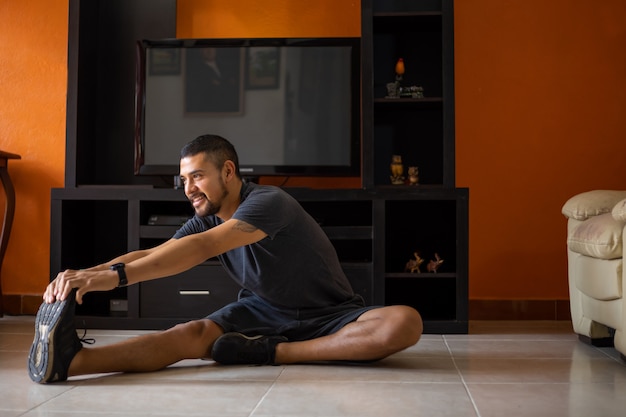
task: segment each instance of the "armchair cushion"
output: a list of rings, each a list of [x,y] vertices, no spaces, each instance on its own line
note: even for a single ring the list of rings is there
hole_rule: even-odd
[[[620,200],[626,199],[626,191],[606,190],[593,190],[576,195],[569,199],[562,208],[562,212],[566,217],[578,220],[583,221],[590,217],[610,212]]]
[[[576,226],[571,232],[567,240],[568,247],[574,252],[595,258],[604,259],[614,259],[622,257],[622,234],[624,226],[624,222],[616,220],[611,213],[607,213],[592,217]]]

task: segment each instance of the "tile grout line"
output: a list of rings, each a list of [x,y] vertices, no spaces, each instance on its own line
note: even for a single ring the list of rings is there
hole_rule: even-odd
[[[481,414],[475,401],[463,376],[457,364],[453,354],[447,340],[445,335],[442,335],[443,340],[447,350],[450,355],[451,359],[456,370],[461,380],[463,386],[468,396],[477,416],[477,417],[481,417]]]
[[[40,407],[53,400],[77,388],[77,386],[73,386],[69,389],[61,392],[34,406],[20,414],[19,413],[17,417],[27,415],[34,411],[35,411]]]
[[[624,363],[619,357],[615,357],[607,353],[605,350],[595,346],[592,346],[595,350],[599,352],[604,356],[620,364],[620,365],[624,365]]]
[[[276,377],[270,386],[267,390],[259,400],[251,411],[248,415],[248,417],[252,417],[263,402],[269,394],[278,381],[278,380],[286,368],[283,366],[281,371],[280,372]]]

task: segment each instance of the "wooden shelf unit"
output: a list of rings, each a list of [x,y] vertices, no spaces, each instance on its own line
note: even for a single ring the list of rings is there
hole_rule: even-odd
[[[468,189],[455,187],[453,6],[451,0],[362,0],[362,189],[325,189],[286,188],[323,227],[336,249],[351,283],[370,305],[401,303],[413,305],[422,313],[427,333],[466,333],[468,328]],[[133,176],[134,86],[134,41],[176,37],[176,0],[69,0],[69,20],[66,173],[65,187],[51,191],[51,279],[62,269],[87,267],[106,261],[125,252],[156,244],[170,237],[177,226],[149,225],[150,215],[192,215],[192,211],[181,190],[172,190],[169,178],[149,179]],[[89,293],[79,311],[79,325],[104,328],[157,329],[202,316],[235,297],[237,289],[212,259],[180,276],[101,293]],[[424,86],[424,99],[385,99],[387,82],[393,81],[395,60],[403,56],[407,69],[403,82]],[[393,154],[402,154],[405,166],[417,165],[420,170],[420,186],[390,185],[390,161]],[[417,249],[427,258],[437,252],[445,260],[438,273],[409,274],[402,270]],[[127,311],[112,310],[110,305],[122,300],[128,305]]]

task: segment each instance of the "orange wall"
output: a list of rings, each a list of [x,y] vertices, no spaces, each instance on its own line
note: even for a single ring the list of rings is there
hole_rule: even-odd
[[[566,299],[565,219],[560,213],[561,204],[572,194],[594,188],[626,189],[624,170],[626,159],[626,61],[624,57],[626,5],[622,0],[585,1],[579,0],[456,0],[455,8],[457,186],[470,187],[470,298],[475,299]],[[18,211],[2,273],[3,291],[10,294],[42,293],[49,276],[49,189],[63,185],[67,30],[67,0],[1,1],[0,6],[0,52],[3,60],[0,70],[0,149],[22,154],[23,160],[9,162],[17,191]],[[297,0],[274,0],[271,9],[261,1],[179,0],[179,37],[198,36],[210,27],[223,36],[349,36],[360,33],[360,2],[331,0],[304,2]]]
[[[220,0],[177,0],[177,37],[182,38],[207,37],[223,38],[234,37],[359,37],[361,33],[360,0],[318,0],[312,1],[290,0],[274,0],[270,3],[256,0],[243,0],[227,2]]]
[[[66,56],[67,50],[68,0],[31,0],[27,1],[0,1],[0,107],[0,149],[22,155],[22,160],[9,160],[9,170],[16,192],[16,213],[8,247],[1,272],[3,294],[18,294],[41,293],[49,276],[50,188],[63,186],[64,177],[65,139]]]
[[[470,299],[568,299],[565,241],[566,221],[559,211],[567,198],[579,192],[597,188],[626,189],[626,2],[619,0],[592,2],[581,0],[457,0],[455,4],[455,33],[457,185],[470,187]]]

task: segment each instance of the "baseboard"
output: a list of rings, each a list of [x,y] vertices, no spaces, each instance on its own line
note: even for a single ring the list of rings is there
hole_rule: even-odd
[[[569,300],[469,300],[469,320],[571,320]]]
[[[35,315],[42,302],[42,295],[40,294],[23,295],[19,294],[2,294],[2,301],[3,313],[7,315]]]

